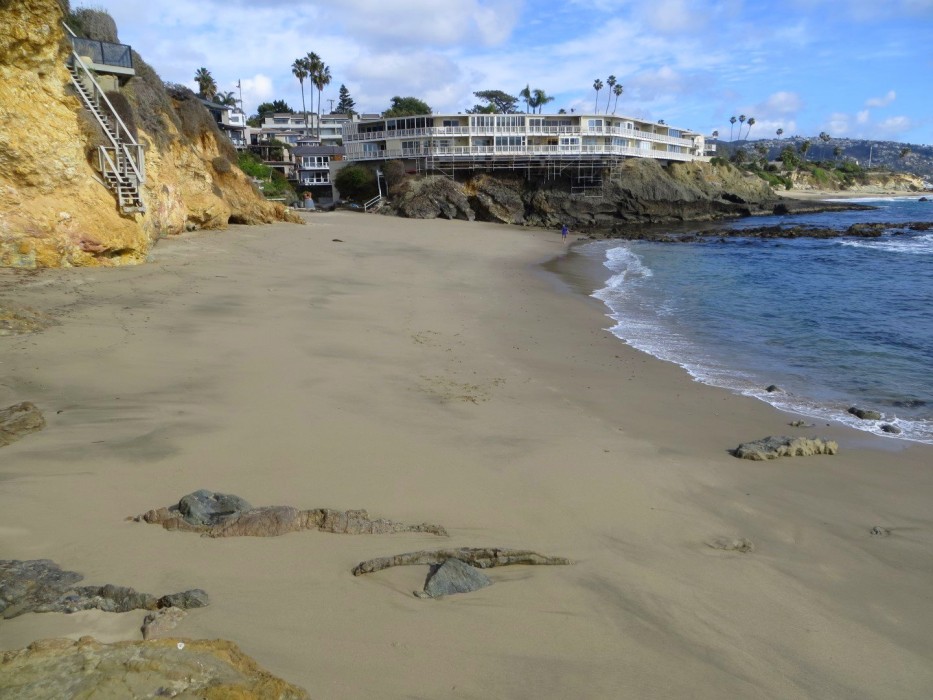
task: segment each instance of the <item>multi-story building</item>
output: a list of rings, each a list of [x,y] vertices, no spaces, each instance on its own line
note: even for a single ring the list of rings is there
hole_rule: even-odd
[[[260,140],[269,140],[274,139],[290,145],[297,145],[299,141],[304,141],[310,138],[319,138],[321,146],[338,146],[342,144],[343,138],[342,128],[344,124],[360,117],[355,115],[335,114],[321,115],[320,121],[316,113],[307,113],[307,127],[303,113],[276,113],[266,116],[262,123],[258,138]]]
[[[296,183],[300,190],[311,192],[318,203],[331,201],[333,197],[332,164],[343,160],[344,149],[340,146],[331,146],[302,141],[297,147],[290,149],[294,162],[294,168]]]
[[[557,163],[584,163],[596,166],[607,166],[628,157],[651,158],[663,161],[709,160],[702,135],[689,130],[624,116],[589,114],[455,114],[363,119],[343,125],[343,139],[347,161],[370,161],[396,159],[412,161],[417,168],[498,167],[549,167]]]
[[[239,108],[235,108],[212,101],[199,98],[201,102],[208,110],[214,118],[220,130],[227,136],[237,149],[245,149],[248,144],[247,132],[249,128],[246,123],[245,114]]]

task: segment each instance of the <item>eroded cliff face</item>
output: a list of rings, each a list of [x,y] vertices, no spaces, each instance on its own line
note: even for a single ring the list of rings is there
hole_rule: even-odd
[[[632,158],[601,174],[594,185],[584,188],[575,185],[571,173],[562,178],[550,179],[506,172],[478,172],[457,183],[444,177],[410,178],[389,189],[393,200],[386,212],[413,218],[452,218],[551,227],[569,224],[573,229],[609,232],[629,224],[699,221],[772,212],[777,199],[766,182],[731,166],[696,162],[675,163],[663,168],[656,160]]]
[[[143,70],[122,89],[131,113],[139,109],[135,124],[138,142],[146,148],[146,182],[142,190],[146,214],[120,214],[114,195],[101,183],[95,167],[97,127],[73,92],[65,64],[71,47],[62,27],[63,12],[57,0],[0,0],[0,83],[4,86],[0,93],[0,265],[25,268],[136,263],[144,261],[153,243],[160,237],[195,228],[224,228],[229,222],[254,223],[285,219],[288,213],[279,205],[265,201],[241,171],[230,165],[231,149],[210,121],[193,124],[197,133],[185,133],[188,124],[171,112],[195,107],[167,97],[157,76],[140,61]],[[139,95],[153,96],[159,90],[162,96],[139,105]]]

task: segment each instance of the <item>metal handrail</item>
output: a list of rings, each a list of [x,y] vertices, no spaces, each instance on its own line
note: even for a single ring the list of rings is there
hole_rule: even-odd
[[[111,126],[101,122],[102,126],[114,149],[122,151],[126,157],[139,184],[145,182],[144,170],[141,170],[137,161],[142,153],[142,148],[135,140],[116,110],[85,64],[76,53],[72,52],[71,59],[83,72],[94,88],[94,96],[98,106],[102,99],[110,115],[116,122],[116,136],[110,132]],[[128,146],[137,149],[137,159],[134,159],[130,154]]]
[[[370,200],[363,204],[363,209],[365,213],[371,207],[373,207],[381,202],[383,198],[381,194],[377,195]]]

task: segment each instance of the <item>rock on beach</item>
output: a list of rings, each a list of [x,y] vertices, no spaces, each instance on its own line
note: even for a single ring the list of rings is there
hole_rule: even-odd
[[[735,457],[752,460],[762,461],[780,457],[807,456],[822,454],[835,455],[838,451],[838,444],[834,441],[825,441],[819,438],[812,438],[781,436],[769,436],[758,440],[741,444],[731,452]]]

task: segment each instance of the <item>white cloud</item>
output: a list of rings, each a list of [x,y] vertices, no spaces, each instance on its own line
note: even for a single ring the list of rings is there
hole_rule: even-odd
[[[828,133],[834,136],[843,136],[849,134],[850,115],[843,113],[833,113],[830,116],[826,126]]]
[[[796,92],[780,91],[770,95],[764,102],[756,106],[755,110],[759,113],[766,117],[795,114],[800,111],[803,105],[803,100]]]
[[[877,108],[886,106],[896,99],[896,91],[891,90],[882,97],[871,98],[865,101],[865,107],[873,107]]]
[[[869,122],[870,115],[870,111],[868,109],[857,112],[856,117],[856,121],[859,125],[863,125]]]
[[[875,126],[879,134],[893,139],[898,137],[912,128],[914,125],[911,119],[906,116],[894,116],[886,119]]]

